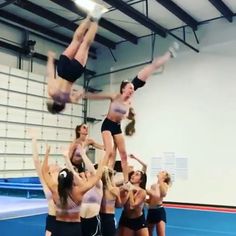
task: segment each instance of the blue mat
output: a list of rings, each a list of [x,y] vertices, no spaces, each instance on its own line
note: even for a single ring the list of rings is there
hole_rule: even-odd
[[[168,236],[231,236],[236,235],[236,213],[228,213],[216,212],[193,210],[175,209],[167,208],[167,218],[168,220],[166,234]],[[46,215],[44,214],[42,215],[32,216],[0,221],[1,236],[13,236],[17,235],[34,236],[40,236],[44,235],[45,219]],[[116,220],[118,221],[121,211],[119,208],[116,213]]]
[[[44,196],[43,191],[43,189],[38,177],[23,177],[21,178],[0,178],[0,195],[15,196],[23,196],[27,198],[29,198],[36,197],[41,198]]]

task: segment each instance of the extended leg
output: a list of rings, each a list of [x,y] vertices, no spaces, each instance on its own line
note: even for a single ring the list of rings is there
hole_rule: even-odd
[[[62,54],[66,56],[70,59],[73,59],[75,56],[80,46],[83,41],[84,36],[88,30],[90,26],[91,22],[89,19],[89,17],[87,17],[79,26],[74,33],[73,38],[70,44],[69,45]]]
[[[98,23],[96,22],[91,22],[89,28],[85,34],[82,42],[78,49],[74,58],[78,61],[79,61],[81,65],[85,66],[86,63],[88,58],[89,49],[94,40],[95,36],[97,32],[98,27]]]
[[[165,65],[169,60],[170,58],[175,57],[176,57],[176,50],[178,50],[178,44],[175,42],[169,49],[168,51],[161,56],[154,59],[152,63],[146,66],[139,72],[137,78],[145,82],[151,75],[161,67]]]

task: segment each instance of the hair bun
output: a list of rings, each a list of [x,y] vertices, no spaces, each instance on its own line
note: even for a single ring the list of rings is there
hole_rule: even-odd
[[[67,177],[67,173],[64,169],[61,173],[60,171],[60,177],[61,175],[64,179],[65,178]]]

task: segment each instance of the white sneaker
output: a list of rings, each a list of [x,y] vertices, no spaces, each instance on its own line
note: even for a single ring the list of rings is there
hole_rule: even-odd
[[[175,52],[179,50],[179,44],[176,42],[175,42],[169,47],[168,51],[172,54],[171,55],[172,58],[176,58],[177,56],[177,52]]]
[[[99,21],[99,20],[102,16],[104,14],[109,11],[108,10],[106,7],[105,7],[99,4],[95,4],[93,9],[92,10],[88,12],[88,14],[90,17],[92,21],[97,21],[95,22]]]

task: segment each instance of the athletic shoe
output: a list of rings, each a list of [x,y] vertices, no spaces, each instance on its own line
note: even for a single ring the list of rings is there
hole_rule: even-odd
[[[172,58],[176,58],[177,56],[177,52],[175,52],[179,50],[179,44],[176,42],[175,42],[169,47],[168,51],[172,54],[171,55]]]
[[[97,21],[95,22],[99,21],[99,20],[102,16],[104,14],[109,11],[108,10],[106,7],[105,7],[99,4],[96,4],[95,2],[94,8],[90,11],[88,12],[88,16],[89,15],[91,20],[93,21]]]

